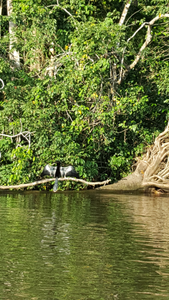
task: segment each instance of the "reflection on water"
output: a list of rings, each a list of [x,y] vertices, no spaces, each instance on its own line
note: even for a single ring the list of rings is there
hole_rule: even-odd
[[[169,257],[169,197],[152,197],[140,196],[138,197],[132,197],[130,201],[127,201],[128,211],[132,211],[132,217],[134,221],[140,224],[140,229],[138,237],[139,241],[144,242],[142,238],[142,234],[146,235],[148,240],[145,241],[145,243],[150,245],[153,247],[149,257],[155,263],[159,266],[159,273],[164,274],[168,276],[169,270],[168,271]],[[165,274],[165,266],[168,272]],[[126,200],[121,198],[122,202]]]
[[[12,193],[0,193],[0,236],[1,240],[0,255],[0,299],[13,300],[17,299],[32,300],[90,300],[94,299],[101,300],[115,299],[119,300],[131,299],[129,300],[160,299],[169,299],[169,211],[168,198],[162,197],[155,198],[146,196],[122,195],[115,195],[101,191],[86,191],[80,192],[40,193],[42,192]]]

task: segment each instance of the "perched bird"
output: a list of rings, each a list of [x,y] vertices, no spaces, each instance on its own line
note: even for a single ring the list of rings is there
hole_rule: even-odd
[[[55,177],[56,172],[57,168],[58,167],[49,166],[51,165],[46,165],[44,168],[42,173],[41,174],[42,177],[46,175],[48,175],[52,177]]]
[[[55,183],[53,187],[53,191],[56,192],[58,188],[58,178],[60,177],[64,178],[65,177],[74,177],[79,178],[79,174],[78,174],[73,166],[63,167],[60,166],[60,161],[57,161],[57,166],[55,167],[48,165],[45,166],[41,175],[42,176],[48,175],[56,178]]]
[[[79,174],[78,174],[73,166],[64,167],[60,167],[60,163],[58,160],[57,165],[58,166],[53,166],[47,165],[45,166],[41,175],[42,176],[48,175],[52,177],[69,177],[67,176],[79,178]]]
[[[74,177],[79,178],[79,174],[78,174],[73,166],[69,166],[67,167],[60,167],[60,173],[61,177]]]

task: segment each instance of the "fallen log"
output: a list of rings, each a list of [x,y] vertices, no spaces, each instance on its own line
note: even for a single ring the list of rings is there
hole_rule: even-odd
[[[41,184],[47,183],[50,182],[55,181],[55,178],[52,178],[48,179],[40,180],[30,183],[22,184],[18,185],[2,186],[0,186],[0,190],[2,190],[17,189],[24,188],[34,186]],[[80,179],[73,178],[69,177],[65,178],[60,178],[57,180],[62,181],[72,181],[79,182],[84,184],[93,186],[95,187],[97,185],[104,185],[108,184],[111,180],[110,179],[100,182],[90,182]]]

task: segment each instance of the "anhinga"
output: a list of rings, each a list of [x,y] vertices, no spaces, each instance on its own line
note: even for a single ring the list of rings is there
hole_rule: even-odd
[[[58,178],[60,177],[64,178],[65,177],[69,177],[67,176],[79,178],[79,174],[76,172],[74,167],[73,166],[63,167],[60,166],[60,161],[57,161],[57,167],[55,167],[48,165],[45,166],[41,175],[41,176],[48,175],[52,177],[55,177],[55,183],[53,187],[53,191],[56,192],[58,188]]]

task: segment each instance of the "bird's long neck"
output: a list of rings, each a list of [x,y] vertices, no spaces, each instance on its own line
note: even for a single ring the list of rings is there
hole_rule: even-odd
[[[58,177],[59,179],[60,175],[60,162],[57,162],[57,167],[55,175],[55,177]]]

